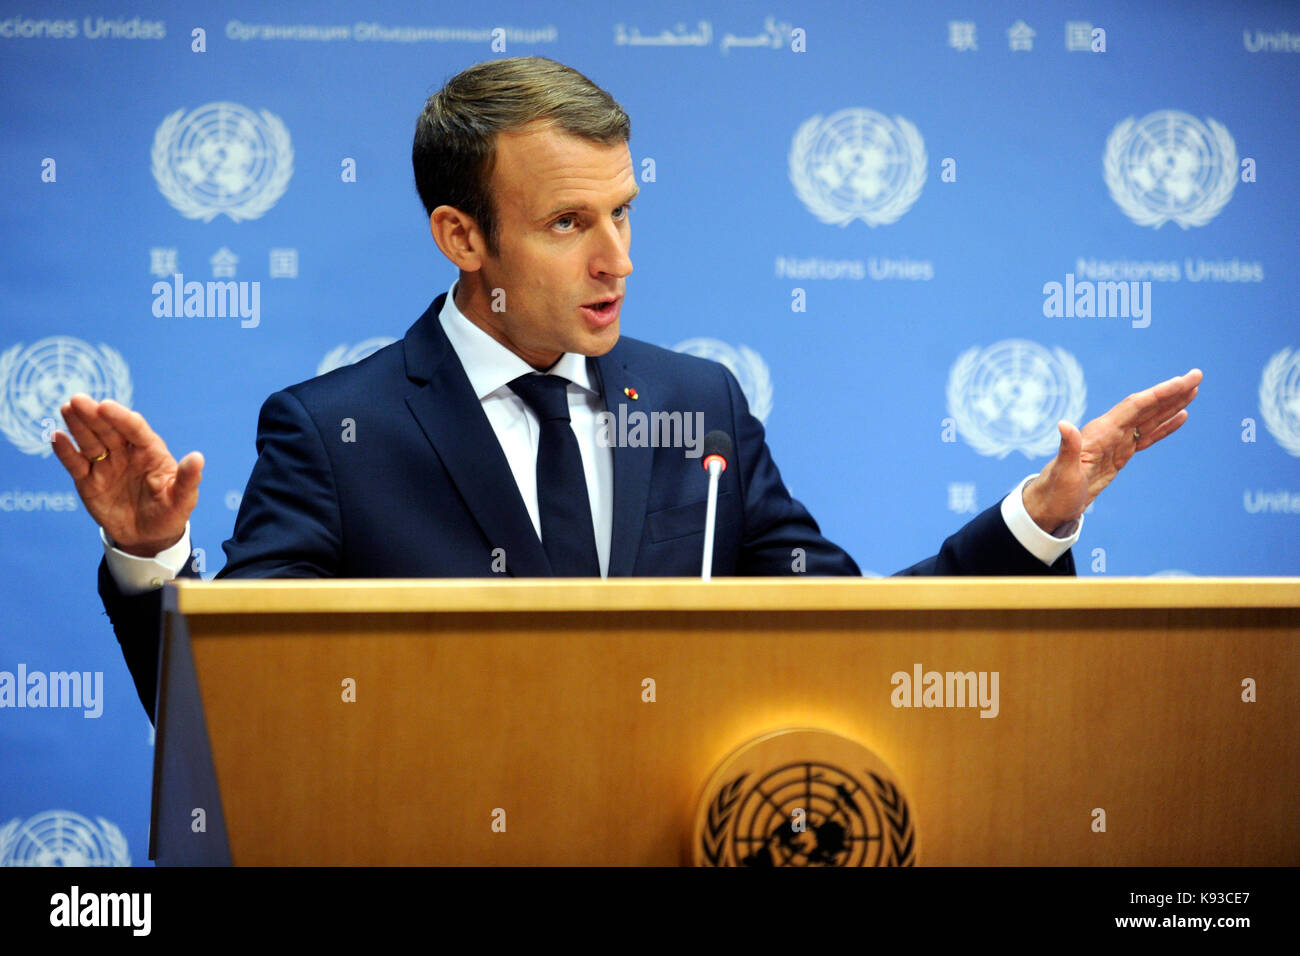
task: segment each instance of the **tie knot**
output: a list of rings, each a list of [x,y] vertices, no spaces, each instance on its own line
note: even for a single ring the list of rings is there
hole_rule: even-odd
[[[567,393],[568,380],[560,376],[548,374],[544,375],[527,374],[509,382],[509,387],[535,412],[541,422],[552,420],[570,421]]]

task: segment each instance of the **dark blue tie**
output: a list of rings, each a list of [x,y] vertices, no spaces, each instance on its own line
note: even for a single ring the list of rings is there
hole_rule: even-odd
[[[509,386],[539,416],[540,428],[536,473],[542,542],[554,575],[564,577],[600,577],[600,570],[587,484],[576,437],[571,426],[566,389],[569,381],[561,376],[528,374],[512,381]]]

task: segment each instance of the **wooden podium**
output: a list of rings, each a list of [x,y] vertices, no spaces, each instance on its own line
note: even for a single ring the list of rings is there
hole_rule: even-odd
[[[160,672],[150,855],[160,864],[489,865],[524,864],[675,865],[692,861],[692,830],[706,782],[724,757],[749,740],[782,728],[818,728],[863,744],[891,769],[911,808],[920,865],[1185,865],[1300,864],[1300,579],[1121,578],[733,579],[507,580],[180,581],[167,586]],[[900,706],[900,674],[997,673],[998,706]]]

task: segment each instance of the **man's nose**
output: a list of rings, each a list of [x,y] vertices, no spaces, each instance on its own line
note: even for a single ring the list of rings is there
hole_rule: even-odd
[[[633,266],[629,256],[630,240],[630,227],[620,231],[619,224],[611,222],[599,233],[598,246],[592,257],[591,268],[596,275],[611,275],[621,279],[633,271]]]

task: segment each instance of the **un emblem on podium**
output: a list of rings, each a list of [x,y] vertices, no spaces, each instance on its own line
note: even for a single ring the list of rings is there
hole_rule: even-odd
[[[823,730],[795,729],[774,732],[749,742],[727,757],[711,776],[698,807],[692,832],[692,859],[695,865],[759,867],[798,866],[913,866],[917,860],[918,842],[915,817],[891,770],[867,747]]]

